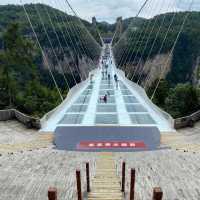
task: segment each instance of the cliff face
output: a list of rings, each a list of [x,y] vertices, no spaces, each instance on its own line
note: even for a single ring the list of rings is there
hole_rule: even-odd
[[[113,46],[113,51],[117,65],[121,68],[129,68],[125,70],[132,72],[128,74],[133,74],[136,78],[132,80],[137,82],[137,76],[141,76],[141,80],[144,81],[149,72],[149,83],[151,84],[153,80],[159,77],[161,70],[165,70],[163,72],[162,78],[165,78],[169,82],[171,86],[175,86],[180,83],[192,83],[197,84],[200,79],[199,73],[200,69],[199,64],[199,59],[200,51],[199,47],[200,43],[200,12],[190,12],[181,34],[179,34],[183,18],[188,13],[181,12],[176,14],[176,18],[173,20],[174,13],[168,13],[156,16],[145,22],[149,24],[146,28],[146,33],[152,33],[150,34],[144,34],[143,26],[139,26],[136,30],[130,28],[126,33],[124,39],[118,42],[116,46]],[[165,62],[165,56],[167,57],[172,48],[174,48],[173,55],[170,59],[168,64],[164,68]],[[135,74],[135,69],[141,56],[144,62],[139,62],[139,66]],[[165,20],[165,25],[161,25],[164,18]],[[128,58],[128,63],[126,58],[123,57],[124,53]],[[153,26],[156,19],[157,25]],[[168,33],[167,31],[170,26],[170,30]],[[171,25],[172,20],[175,22]],[[130,62],[136,62],[133,64]]]
[[[61,75],[64,71],[65,74],[72,74],[70,73],[76,74],[80,74],[83,79],[83,80],[87,78],[89,74],[90,71],[94,69],[97,65],[97,61],[93,61],[85,55],[79,56],[73,55],[72,51],[71,53],[71,57],[70,55],[66,56],[66,55],[61,58],[63,59],[59,59],[59,63],[56,61],[54,57],[55,57],[50,49],[46,49],[45,54],[47,59],[47,62],[45,62],[46,59],[43,57],[41,65],[42,69],[47,70],[48,70],[48,63],[51,69],[52,70],[57,72]],[[62,70],[61,68],[62,66]]]
[[[195,63],[194,64],[192,77],[192,81],[194,85],[200,85],[200,57],[199,55],[196,59]]]
[[[136,72],[133,70],[137,67],[133,65],[126,69],[126,74],[128,70],[130,72],[132,72],[128,74],[130,79],[130,74],[136,73],[135,74],[134,76],[138,78],[139,77],[140,82],[144,87],[144,85],[149,86],[157,79],[161,78],[162,79],[168,79],[168,78],[173,71],[173,68],[176,68],[176,65],[173,65],[173,55],[170,56],[169,53],[164,53],[166,54],[161,54],[157,55],[150,59],[145,62],[143,60],[139,66]],[[195,59],[194,59],[190,67],[190,73],[188,72],[185,76],[187,81],[191,82],[195,85],[200,85],[200,56],[199,56]]]
[[[169,53],[165,53],[167,54],[163,54],[157,55],[153,58],[149,60],[148,60],[144,63],[143,68],[144,68],[143,73],[141,77],[142,77],[142,84],[147,84],[145,85],[150,86],[156,79],[163,78],[161,79],[166,78],[167,74],[170,72],[172,61],[172,56],[169,55]]]
[[[145,62],[143,61],[142,60],[138,66],[138,64],[132,65],[126,65],[125,71],[129,79],[132,79],[137,82],[139,80],[142,85],[150,86],[156,79],[162,78],[166,78],[167,74],[170,72],[172,61],[172,56],[169,57],[169,53],[165,53],[167,54],[161,54],[157,55],[150,59]]]

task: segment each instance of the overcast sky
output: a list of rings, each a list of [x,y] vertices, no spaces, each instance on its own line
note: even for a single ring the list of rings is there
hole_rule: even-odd
[[[117,17],[121,16],[124,18],[135,16],[138,11],[145,0],[69,0],[69,1],[73,7],[77,12],[79,16],[90,21],[93,16],[97,16],[96,17],[98,21],[107,21],[111,23],[115,21]],[[140,15],[142,17],[150,17],[159,13],[163,13],[165,12],[179,10],[177,11],[188,10],[191,0],[149,0],[149,3],[145,7],[143,11]],[[67,7],[64,0],[0,0],[0,4],[20,4],[20,1],[24,3],[33,3],[37,2],[48,4],[54,7],[61,9],[67,9],[67,12],[70,13],[70,11]],[[193,7],[192,5],[192,10],[200,10],[200,0],[193,0],[194,2]]]

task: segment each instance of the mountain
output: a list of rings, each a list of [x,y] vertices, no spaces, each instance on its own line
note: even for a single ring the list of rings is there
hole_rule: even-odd
[[[58,10],[42,4],[26,4],[25,7],[30,18],[33,26],[41,45],[45,50],[50,63],[52,64],[52,69],[60,72],[58,64],[52,50],[51,45],[48,39],[43,26],[42,20],[52,43],[54,50],[57,53],[59,58],[62,65],[66,62],[71,65],[72,71],[77,74],[77,68],[74,66],[77,65],[81,74],[85,69],[87,74],[92,68],[94,68],[92,60],[97,61],[100,54],[100,49],[91,38],[79,20],[83,23],[100,44],[101,42],[97,30],[88,22],[66,14]],[[35,37],[25,14],[24,10],[22,6],[8,5],[6,6],[0,6],[0,35],[1,37],[9,24],[14,23],[18,23],[22,34],[26,37],[34,41],[35,41]],[[43,69],[48,69],[44,62],[40,63],[36,63]],[[0,37],[0,49],[3,48],[2,41]],[[60,43],[61,42],[62,46],[65,52],[63,53]],[[66,74],[70,70],[65,70]],[[60,42],[57,41],[59,36]],[[84,68],[88,65],[87,69]],[[40,14],[41,20],[38,14]],[[56,33],[54,30],[55,27]]]
[[[97,26],[101,34],[105,37],[112,37],[115,31],[117,23],[110,24],[107,22],[97,22]],[[131,22],[135,28],[136,27],[137,27],[141,25],[144,19],[139,17],[136,18],[134,17],[130,18],[129,18],[122,20],[122,24],[123,30],[121,31],[125,31],[127,29]]]
[[[200,51],[199,47],[200,43],[200,12],[190,12],[183,30],[181,33],[176,45],[172,56],[167,64],[165,63],[172,48],[182,24],[184,18],[187,12],[182,12],[178,13],[169,13],[156,16],[151,19],[142,20],[143,25],[139,24],[138,29],[128,29],[126,36],[114,49],[116,60],[118,64],[124,63],[124,66],[127,65],[127,73],[132,74],[136,66],[139,66],[134,77],[141,76],[143,82],[146,80],[147,76],[151,77],[150,84],[159,77],[162,70],[165,77],[168,80],[170,84],[175,85],[179,83],[194,82],[198,79],[199,65],[199,61]],[[124,48],[128,57],[120,59]],[[174,18],[172,25],[170,25],[173,19]],[[170,27],[168,32],[169,25]]]
[[[190,115],[200,109],[200,92],[199,88],[200,72],[200,12],[181,12],[177,13],[168,13],[156,16],[150,19],[143,19],[143,23],[138,26],[130,25],[123,37],[113,48],[116,61],[119,67],[124,70],[128,78],[144,87],[149,97],[153,102],[176,118]],[[181,32],[182,26],[186,16],[188,16]]]
[[[46,56],[44,57],[37,45],[35,37],[22,7],[13,5],[4,6],[0,6],[0,97],[0,109],[11,108],[16,108],[25,113],[36,116],[40,116],[52,109],[60,103],[60,97],[48,69],[48,63],[63,97],[65,97],[70,87],[79,82],[87,77],[89,72],[96,67],[101,51],[101,41],[99,33],[104,37],[112,37],[116,28],[116,24],[111,24],[104,22],[97,22],[97,27],[86,21],[70,15],[65,14],[61,11],[42,4],[27,4],[25,7],[29,15],[36,34]],[[159,94],[153,99],[155,103],[163,108],[175,117],[183,116],[191,113],[200,107],[196,92],[199,88],[194,88],[192,95],[190,93],[191,87],[187,85],[178,85],[182,83],[198,84],[200,77],[200,12],[191,12],[172,54],[170,56],[170,51],[178,34],[187,11],[179,13],[168,13],[156,16],[150,19],[136,18],[130,18],[122,20],[118,32],[114,41],[118,39],[123,32],[126,31],[122,40],[113,47],[116,63],[125,71],[129,78],[133,77],[134,82],[141,78],[139,83],[143,85],[147,83],[147,93],[151,95],[160,76],[162,80],[161,88],[158,88]],[[184,92],[186,96],[193,96],[196,107],[188,106],[187,98],[180,98],[185,103],[180,103],[179,95]],[[46,29],[45,31],[37,12],[39,12]],[[183,112],[184,109],[178,107],[177,103],[184,108],[186,107],[189,109]],[[48,33],[52,43],[49,42],[46,32]],[[174,107],[179,109],[173,114]],[[60,38],[61,47],[57,38]],[[63,70],[66,81],[61,71]],[[171,27],[169,33],[168,30],[169,25]],[[145,29],[146,35],[142,34]],[[85,25],[89,32],[85,28],[82,23]],[[139,40],[140,33],[142,37]],[[175,98],[176,104],[173,103]],[[92,39],[91,35],[96,39]]]
[[[95,28],[88,22],[66,14],[58,10],[42,4],[26,4],[25,7],[42,48],[45,54],[45,57],[41,52],[34,34],[29,23],[22,6],[9,5],[5,6],[0,6],[0,96],[2,96],[0,103],[0,109],[9,108],[16,108],[25,113],[36,116],[40,116],[53,108],[60,103],[60,97],[51,76],[52,76],[48,69],[50,68],[60,91],[64,98],[68,91],[75,83],[85,79],[91,70],[95,68],[101,52],[100,44],[101,44],[100,38],[96,28]],[[89,32],[85,28],[82,23],[86,26]],[[96,40],[92,39],[91,34]]]

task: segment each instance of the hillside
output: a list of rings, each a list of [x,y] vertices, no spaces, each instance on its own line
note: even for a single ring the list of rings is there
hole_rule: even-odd
[[[164,109],[174,117],[181,117],[192,113],[200,109],[199,79],[200,59],[199,61],[200,51],[199,47],[200,43],[200,12],[190,12],[189,16],[177,42],[172,55],[169,56],[180,29],[184,18],[187,12],[181,12],[177,13],[168,13],[156,16],[153,19],[143,20],[143,25],[138,27],[137,29],[130,27],[127,32],[124,38],[113,48],[117,64],[124,69],[129,78],[136,82],[140,83],[146,90],[150,98],[153,97],[153,102]],[[161,78],[161,82],[155,93],[154,92],[160,78]]]
[[[142,57],[142,63],[144,63],[158,55],[167,54],[171,49],[175,40],[179,30],[184,17],[186,13],[182,12],[177,14],[165,41],[163,47],[159,52],[159,50],[166,35],[167,30],[172,20],[174,13],[169,13],[157,16],[149,20],[144,20],[145,25],[138,29],[129,29],[126,36],[127,36],[114,50],[117,62],[119,63],[118,57],[120,59],[122,52],[117,50],[125,48],[127,55],[129,52],[129,59],[121,61],[124,65],[130,63],[135,60],[137,65],[137,62]],[[196,67],[197,60],[200,53],[199,47],[200,39],[199,41],[200,33],[200,12],[192,12],[189,17],[187,21],[181,34],[175,49],[169,71],[166,75],[167,80],[172,84],[191,82],[194,80],[194,72]],[[165,22],[160,31],[155,42],[155,45],[151,48],[157,33],[163,21],[163,18],[165,18]],[[142,31],[142,35],[139,42],[132,38],[133,34],[137,35],[137,39]],[[147,70],[142,76],[144,80],[148,72]],[[140,70],[136,71],[139,75]],[[144,32],[147,34],[144,37]],[[149,42],[147,43],[148,38],[149,36]],[[154,81],[155,79],[158,77],[154,77]],[[153,32],[152,27],[154,27]]]
[[[88,76],[89,71],[94,68],[98,60],[100,53],[100,46],[98,46],[96,41],[91,38],[90,34],[92,34],[100,43],[100,39],[96,29],[94,29],[88,21],[81,20],[91,33],[88,33],[84,27],[76,17],[68,15],[60,11],[45,5],[39,4],[24,5],[30,18],[39,41],[45,53],[47,61],[42,55],[37,44],[36,39],[24,12],[23,7],[11,5],[5,6],[0,6],[0,48],[1,52],[0,59],[0,94],[4,97],[0,101],[0,109],[14,107],[26,113],[37,116],[46,113],[60,103],[60,98],[54,83],[49,72],[47,63],[48,62],[60,90],[64,98],[70,87],[79,82],[81,78],[84,79]],[[46,35],[48,34],[50,39]],[[61,65],[63,69],[61,71]],[[62,72],[64,72],[65,78]],[[29,98],[26,98],[27,94]],[[58,37],[60,41],[59,44]],[[10,76],[9,78],[6,74]]]
[[[185,12],[176,13],[173,23],[162,48],[160,48],[168,28],[175,13],[169,13],[156,16],[152,19],[134,18],[130,18],[122,20],[123,31],[127,30],[125,37],[113,48],[117,64],[126,68],[126,74],[129,74],[129,79],[135,73],[134,82],[140,77],[140,83],[144,85],[147,79],[147,92],[151,98],[156,82],[162,73],[163,84],[158,89],[160,94],[153,99],[155,103],[176,117],[184,116],[200,108],[199,96],[199,89],[195,86],[194,91],[190,91],[190,84],[198,84],[200,75],[199,43],[200,43],[200,12],[191,12],[183,31],[181,34],[174,51],[167,66],[165,67],[166,60],[172,47],[183,19]],[[115,31],[116,24],[110,24],[106,22],[97,22],[97,28],[88,22],[66,14],[49,6],[40,4],[25,5],[40,42],[44,50],[54,76],[63,96],[65,96],[70,87],[84,79],[85,79],[91,69],[95,68],[100,54],[100,47],[96,45],[96,41],[101,44],[99,33],[104,37],[112,37]],[[16,63],[6,63],[8,65],[14,65],[10,73],[11,83],[5,85],[5,79],[8,80],[6,76],[5,70],[0,69],[0,89],[0,94],[6,98],[0,100],[0,109],[15,107],[26,113],[38,116],[38,113],[44,113],[51,109],[60,103],[59,96],[56,91],[55,86],[48,71],[48,67],[35,42],[35,38],[25,15],[23,8],[20,6],[9,5],[7,6],[0,6],[0,49],[5,51],[5,42],[3,38],[9,26],[14,23],[18,23],[18,29],[16,35],[21,37],[20,41],[25,40],[19,48],[23,50],[26,40],[32,43],[32,53],[27,57],[32,56],[26,64],[18,62],[15,56]],[[181,94],[183,90],[183,98],[193,95],[194,97],[189,106],[187,102],[178,105],[174,103],[176,96]],[[145,30],[147,34],[138,41],[133,39],[132,35],[140,35]],[[30,84],[33,75],[33,70],[39,80],[39,86],[35,83]],[[30,88],[37,90],[42,94],[33,98]],[[53,50],[44,29],[42,21],[51,40],[53,48]],[[27,109],[33,105],[34,98],[36,98],[38,103],[34,105],[34,109]],[[62,66],[66,77],[65,81],[61,71],[60,66]],[[0,54],[0,64],[3,66],[5,62]],[[8,87],[12,88],[15,84],[14,91],[7,91]],[[31,60],[34,69],[31,69],[28,64]],[[52,102],[48,102],[48,96],[53,96]],[[88,33],[79,20],[86,26],[90,33]],[[62,47],[60,47],[57,37],[59,37]],[[41,101],[48,105],[41,105],[38,110]],[[124,52],[124,48],[127,56],[121,57]],[[92,34],[96,40],[91,39],[90,34]],[[38,11],[41,16],[41,20],[37,13]],[[134,70],[137,65],[139,66],[136,71]],[[24,98],[27,94],[30,98]],[[156,34],[160,28],[159,35]],[[10,92],[16,93],[12,96]],[[164,17],[165,23],[162,25]],[[151,50],[153,42],[155,44]],[[53,94],[48,93],[53,90]],[[182,109],[187,106],[188,109]],[[148,44],[146,42],[149,37]],[[180,83],[185,84],[179,86]],[[182,108],[178,108],[182,104]],[[57,55],[57,60],[54,51]],[[14,40],[11,36],[10,39]],[[66,79],[68,86],[66,85]],[[171,98],[174,98],[172,102]]]

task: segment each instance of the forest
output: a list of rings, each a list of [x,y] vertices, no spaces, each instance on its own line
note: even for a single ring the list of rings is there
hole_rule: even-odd
[[[24,5],[31,20],[39,41],[46,54],[50,54],[50,67],[57,84],[57,88],[55,85],[50,72],[44,64],[44,59],[41,51],[38,46],[35,36],[26,17],[23,7],[10,5],[6,6],[0,6],[0,97],[0,109],[15,108],[22,112],[36,117],[40,117],[61,103],[61,98],[58,90],[60,91],[62,98],[65,98],[70,88],[81,81],[80,72],[76,66],[80,67],[78,62],[83,56],[89,60],[98,60],[100,53],[100,49],[91,38],[84,27],[76,17],[68,15],[62,12],[45,5],[39,4]],[[64,66],[64,75],[55,67],[58,63],[58,61],[52,52],[51,44],[59,59],[64,63],[66,58],[72,60],[68,65]],[[93,28],[91,24],[85,21],[81,21],[91,32],[98,42],[99,39],[97,31]],[[39,11],[47,33],[45,33],[44,28],[37,14],[36,9]],[[57,37],[59,37],[62,47],[65,51],[61,51]],[[52,44],[48,41],[47,34],[49,35]],[[56,34],[53,29],[55,26]],[[48,9],[48,13],[44,11]]]
[[[64,13],[48,6],[40,4],[31,4],[26,6],[39,40],[43,47],[49,53],[51,46],[47,38],[41,22],[36,11],[36,6],[40,13],[48,34],[50,35],[53,47],[59,57],[63,62],[72,55],[75,59],[69,62],[74,74],[69,73],[69,68],[65,67],[64,73],[68,82],[68,87],[67,87],[62,75],[57,68],[53,67],[59,64],[55,57],[51,56],[52,71],[58,85],[56,88],[49,72],[45,66],[42,54],[35,41],[34,35],[29,24],[22,7],[12,5],[4,6],[0,6],[0,105],[0,109],[15,108],[23,112],[32,116],[40,117],[61,103],[61,99],[57,89],[59,89],[63,98],[65,98],[70,88],[74,86],[75,82],[80,82],[81,77],[75,66],[79,66],[78,60],[82,57],[98,62],[101,42],[99,33],[104,36],[114,34],[116,24],[109,24],[105,22],[98,22],[96,27],[86,21]],[[155,103],[169,113],[175,118],[184,116],[192,113],[200,109],[200,97],[199,86],[193,83],[194,70],[199,53],[200,39],[200,12],[191,12],[173,52],[171,68],[165,79],[162,79],[157,91],[153,99]],[[138,59],[141,55],[144,62],[148,59],[152,58],[158,54],[169,52],[172,47],[185,12],[181,12],[177,14],[165,43],[161,49],[162,42],[168,27],[174,14],[170,13],[159,15],[151,19],[135,18],[131,18],[123,20],[123,31],[127,31],[126,38],[116,46],[117,51],[114,50],[116,61],[119,65],[119,60],[124,48],[127,55],[130,51],[129,60],[120,63],[132,62],[138,53]],[[150,50],[150,45],[145,44],[146,38],[136,41],[130,36],[142,33],[145,29],[149,34],[149,44],[155,40],[154,49]],[[147,94],[151,97],[158,80],[155,80],[147,90]],[[64,47],[64,52],[61,51],[57,40],[56,33]],[[165,22],[156,40],[155,36],[160,26],[165,18]],[[81,21],[89,31],[89,35],[80,22]],[[56,35],[53,29],[51,23],[55,25]],[[47,8],[49,12],[51,22],[46,12]],[[96,41],[91,40],[90,34],[94,37]],[[198,68],[196,76],[200,76]],[[155,26],[153,33],[151,27]],[[76,47],[72,46],[75,42]],[[65,40],[69,41],[66,44]]]
[[[200,109],[199,88],[197,81],[199,78],[199,69],[200,67],[198,62],[200,53],[200,12],[190,12],[183,29],[175,46],[172,56],[172,60],[169,72],[167,74],[164,80],[162,80],[154,97],[153,100],[158,106],[162,108],[176,118],[188,115]],[[139,63],[144,63],[158,55],[169,53],[172,49],[182,24],[185,16],[189,12],[180,12],[178,13],[169,13],[156,16],[150,19],[141,19],[142,23],[129,26],[126,33],[126,37],[114,45],[114,52],[116,61],[120,68],[125,69],[127,64],[131,63],[136,65]],[[150,87],[146,88],[146,91],[150,98],[151,98],[155,88],[159,80],[159,73],[157,79],[152,83]],[[135,70],[134,79],[132,80],[137,82],[139,76],[143,80],[147,79],[148,74],[140,74],[141,70]],[[122,56],[123,54],[127,54],[127,56]]]

